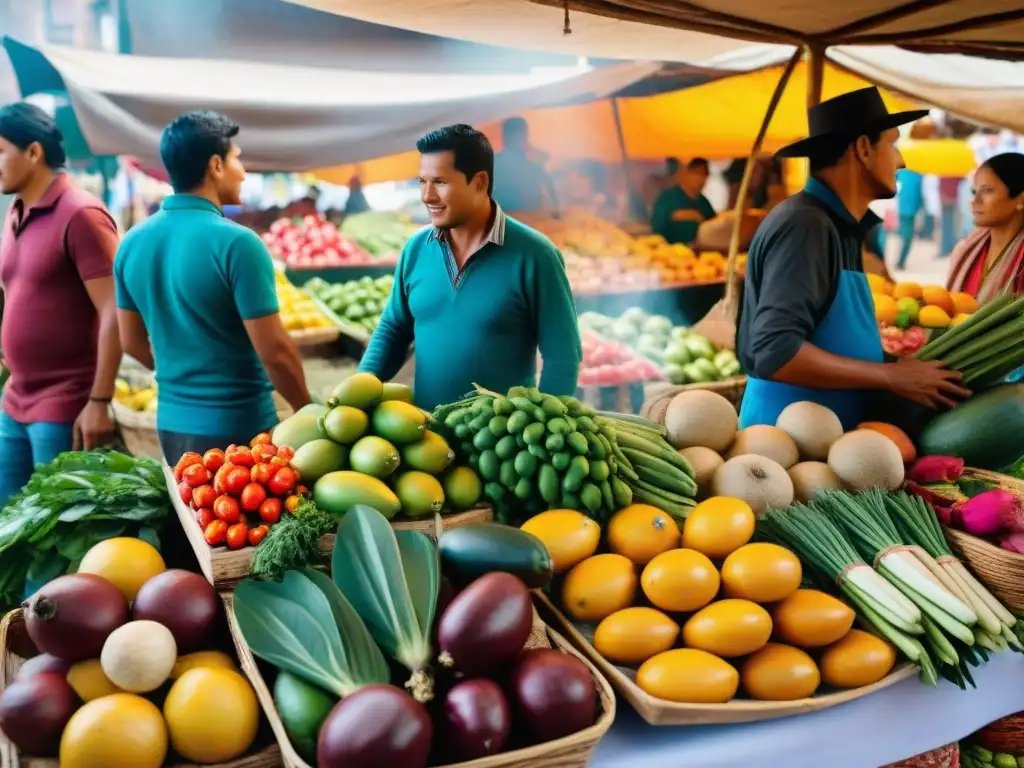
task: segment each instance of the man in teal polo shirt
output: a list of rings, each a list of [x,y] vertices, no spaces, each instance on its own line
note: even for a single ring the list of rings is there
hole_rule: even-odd
[[[467,125],[454,125],[429,133],[416,144],[420,154],[420,194],[433,225],[419,232],[407,242],[398,264],[391,296],[359,368],[386,380],[396,375],[415,340],[415,401],[426,410],[461,397],[477,384],[501,393],[516,385],[534,385],[536,378],[538,348],[542,357],[541,391],[557,396],[574,393],[582,354],[574,302],[561,254],[547,237],[506,215],[492,199],[494,155],[487,137]]]
[[[159,393],[157,421],[164,456],[173,463],[184,451],[201,451],[248,441],[278,421],[271,393],[275,388],[296,410],[310,402],[298,351],[281,323],[272,261],[260,238],[252,231],[224,218],[222,208],[240,203],[240,188],[245,175],[234,139],[240,128],[230,120],[212,112],[190,112],[179,117],[162,132],[160,154],[175,193],[164,200],[160,211],[128,233],[118,251],[114,267],[121,341],[125,352],[155,370]]]

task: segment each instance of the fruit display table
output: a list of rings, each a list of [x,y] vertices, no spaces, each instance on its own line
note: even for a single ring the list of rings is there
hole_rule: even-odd
[[[575,295],[577,310],[580,314],[589,311],[617,317],[630,307],[640,306],[649,314],[662,315],[669,318],[674,325],[690,326],[702,319],[716,302],[724,296],[725,284],[723,280],[709,283],[649,289],[634,291]]]
[[[988,664],[972,671],[978,689],[962,691],[945,681],[936,690],[912,678],[864,698],[817,713],[758,723],[695,727],[649,727],[629,706],[620,706],[615,723],[599,745],[590,764],[593,768],[631,768],[640,764],[652,768],[734,768],[738,766],[784,766],[788,768],[876,768],[955,742],[990,722],[1024,709],[1024,656],[1012,653],[994,655]]]

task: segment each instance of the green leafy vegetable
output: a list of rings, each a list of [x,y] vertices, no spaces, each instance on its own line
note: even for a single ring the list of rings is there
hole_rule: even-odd
[[[381,648],[413,673],[407,686],[419,701],[429,701],[433,694],[433,685],[427,669],[433,655],[431,636],[440,582],[439,556],[433,544],[425,535],[414,531],[395,531],[383,515],[367,506],[353,506],[340,520],[332,560],[332,573],[334,581],[366,624],[371,634]]]
[[[44,582],[75,569],[88,550],[101,541],[117,536],[140,536],[159,548],[159,528],[172,509],[161,465],[153,459],[136,458],[117,452],[64,452],[48,464],[37,467],[26,486],[0,512],[0,607],[5,611],[18,605],[24,597],[27,582]]]
[[[387,662],[358,615],[329,578],[311,569],[302,571],[288,571],[280,582],[246,579],[239,584],[234,594],[234,614],[244,639],[256,656],[342,698],[367,685],[388,683],[390,678]]]
[[[272,527],[264,540],[256,550],[250,570],[252,576],[259,579],[280,580],[286,571],[301,569],[319,560],[319,539],[336,528],[337,518],[319,509],[312,500],[304,499],[295,510],[294,515],[286,515]]]

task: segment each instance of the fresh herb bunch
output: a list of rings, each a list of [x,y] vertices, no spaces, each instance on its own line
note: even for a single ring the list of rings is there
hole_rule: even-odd
[[[304,498],[296,508],[293,514],[284,516],[277,524],[271,527],[269,533],[256,550],[250,569],[252,576],[257,579],[279,581],[288,570],[300,570],[315,563],[319,557],[319,540],[322,536],[335,530],[339,521],[334,516],[319,509],[311,499]]]

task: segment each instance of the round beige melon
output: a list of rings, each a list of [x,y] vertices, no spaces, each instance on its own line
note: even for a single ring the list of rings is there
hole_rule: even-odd
[[[827,490],[837,490],[842,489],[842,482],[825,462],[806,461],[794,465],[788,469],[788,473],[793,483],[795,500],[804,503],[811,502],[819,492]]]
[[[724,463],[724,459],[717,453],[709,448],[701,446],[692,446],[679,450],[679,454],[688,461],[694,471],[695,479],[698,488],[697,499],[705,499],[710,495],[713,477],[717,469]]]
[[[677,449],[700,446],[709,448],[721,454],[731,446],[735,438],[738,425],[738,414],[733,404],[719,394],[706,390],[686,390],[673,398],[666,412],[664,422],[668,432],[668,441]]]
[[[843,427],[837,415],[827,407],[810,401],[800,401],[788,405],[777,418],[776,426],[786,432],[793,439],[798,449],[802,461],[824,461],[827,457],[832,444],[843,435]]]
[[[884,490],[894,490],[902,484],[904,479],[904,463],[899,449],[893,441],[878,432],[866,429],[858,429],[844,435],[832,445],[828,457],[828,466],[840,479],[846,487],[853,491],[861,491],[873,488],[880,488]]]
[[[799,453],[797,445],[788,433],[777,427],[765,425],[754,425],[739,431],[729,452],[729,458],[749,454],[761,456],[771,459],[786,469],[797,463],[799,459]]]
[[[714,495],[738,498],[747,502],[756,514],[760,516],[769,508],[785,509],[792,504],[794,497],[794,489],[792,480],[783,467],[776,462],[764,457],[750,454],[733,457],[725,462],[716,470],[712,483],[712,491]]]

